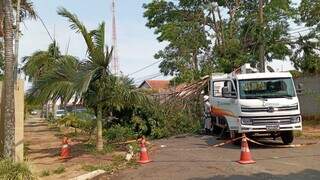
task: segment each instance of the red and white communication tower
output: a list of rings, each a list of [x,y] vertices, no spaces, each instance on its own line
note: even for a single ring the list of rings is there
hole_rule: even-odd
[[[113,54],[111,64],[111,70],[115,75],[119,75],[119,59],[118,54],[117,39],[116,22],[116,7],[115,0],[112,0],[112,38]]]

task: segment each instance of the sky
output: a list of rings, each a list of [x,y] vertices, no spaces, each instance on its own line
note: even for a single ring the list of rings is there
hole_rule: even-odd
[[[86,58],[85,54],[86,50],[85,44],[81,36],[69,28],[69,22],[64,18],[56,14],[58,7],[64,7],[70,11],[78,15],[79,19],[90,29],[96,28],[100,22],[106,21],[106,36],[108,45],[111,45],[111,34],[112,30],[111,23],[112,18],[111,9],[111,0],[50,0],[33,0],[34,5],[37,12],[42,19],[49,30],[50,34],[55,37],[62,53],[66,53],[68,49],[68,54],[76,56],[80,59]],[[117,27],[118,49],[120,64],[120,70],[125,74],[130,74],[148,65],[158,61],[153,57],[156,52],[165,46],[158,42],[152,30],[145,26],[146,20],[143,16],[144,9],[142,7],[143,3],[151,2],[148,0],[117,0],[117,15]],[[40,21],[28,20],[21,25],[22,35],[20,44],[19,57],[30,56],[34,51],[41,50],[46,50],[48,46],[52,41]],[[138,79],[142,77],[154,74],[159,73],[158,62],[152,66],[131,76]],[[67,49],[69,40],[69,48]]]
[[[135,83],[140,83],[143,78],[147,76],[152,77],[153,74],[159,73],[158,60],[154,59],[154,54],[165,46],[157,41],[153,30],[146,27],[146,20],[143,16],[144,9],[141,7],[145,3],[151,2],[151,0],[117,0],[116,9],[117,25],[118,50],[120,65],[120,70],[126,75],[136,71],[150,64],[156,63],[154,65],[140,72],[129,76],[137,79]],[[78,15],[79,18],[89,29],[96,28],[100,22],[106,21],[106,34],[108,45],[111,45],[111,34],[112,30],[111,23],[111,0],[32,0],[38,14],[42,19],[50,32],[51,36],[54,36],[63,54],[67,53],[76,56],[80,59],[85,59],[86,47],[82,37],[69,28],[69,22],[64,18],[56,14],[58,7],[65,7],[70,11]],[[52,41],[40,21],[28,20],[21,25],[21,29],[23,34],[20,42],[19,57],[29,56],[34,52],[38,50],[46,50],[48,46]],[[293,69],[292,64],[288,61],[276,61],[270,64],[275,69],[279,71]],[[166,77],[156,77],[159,79]]]

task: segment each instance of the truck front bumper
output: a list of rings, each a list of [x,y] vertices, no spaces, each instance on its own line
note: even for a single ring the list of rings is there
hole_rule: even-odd
[[[268,132],[285,131],[302,131],[302,123],[296,123],[294,124],[281,125],[275,126],[270,126],[266,125],[260,126],[244,125],[240,125],[238,132],[240,133],[255,132]]]

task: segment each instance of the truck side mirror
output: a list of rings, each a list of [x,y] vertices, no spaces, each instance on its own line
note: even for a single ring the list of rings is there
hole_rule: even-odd
[[[302,83],[299,83],[297,89],[296,90],[298,95],[302,95],[304,90],[303,85]]]

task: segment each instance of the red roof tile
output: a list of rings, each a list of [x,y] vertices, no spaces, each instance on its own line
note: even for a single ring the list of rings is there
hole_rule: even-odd
[[[170,81],[168,80],[145,80],[139,87],[139,88],[143,86],[146,82],[147,84],[151,89],[159,91],[161,90],[168,89],[170,85]]]

